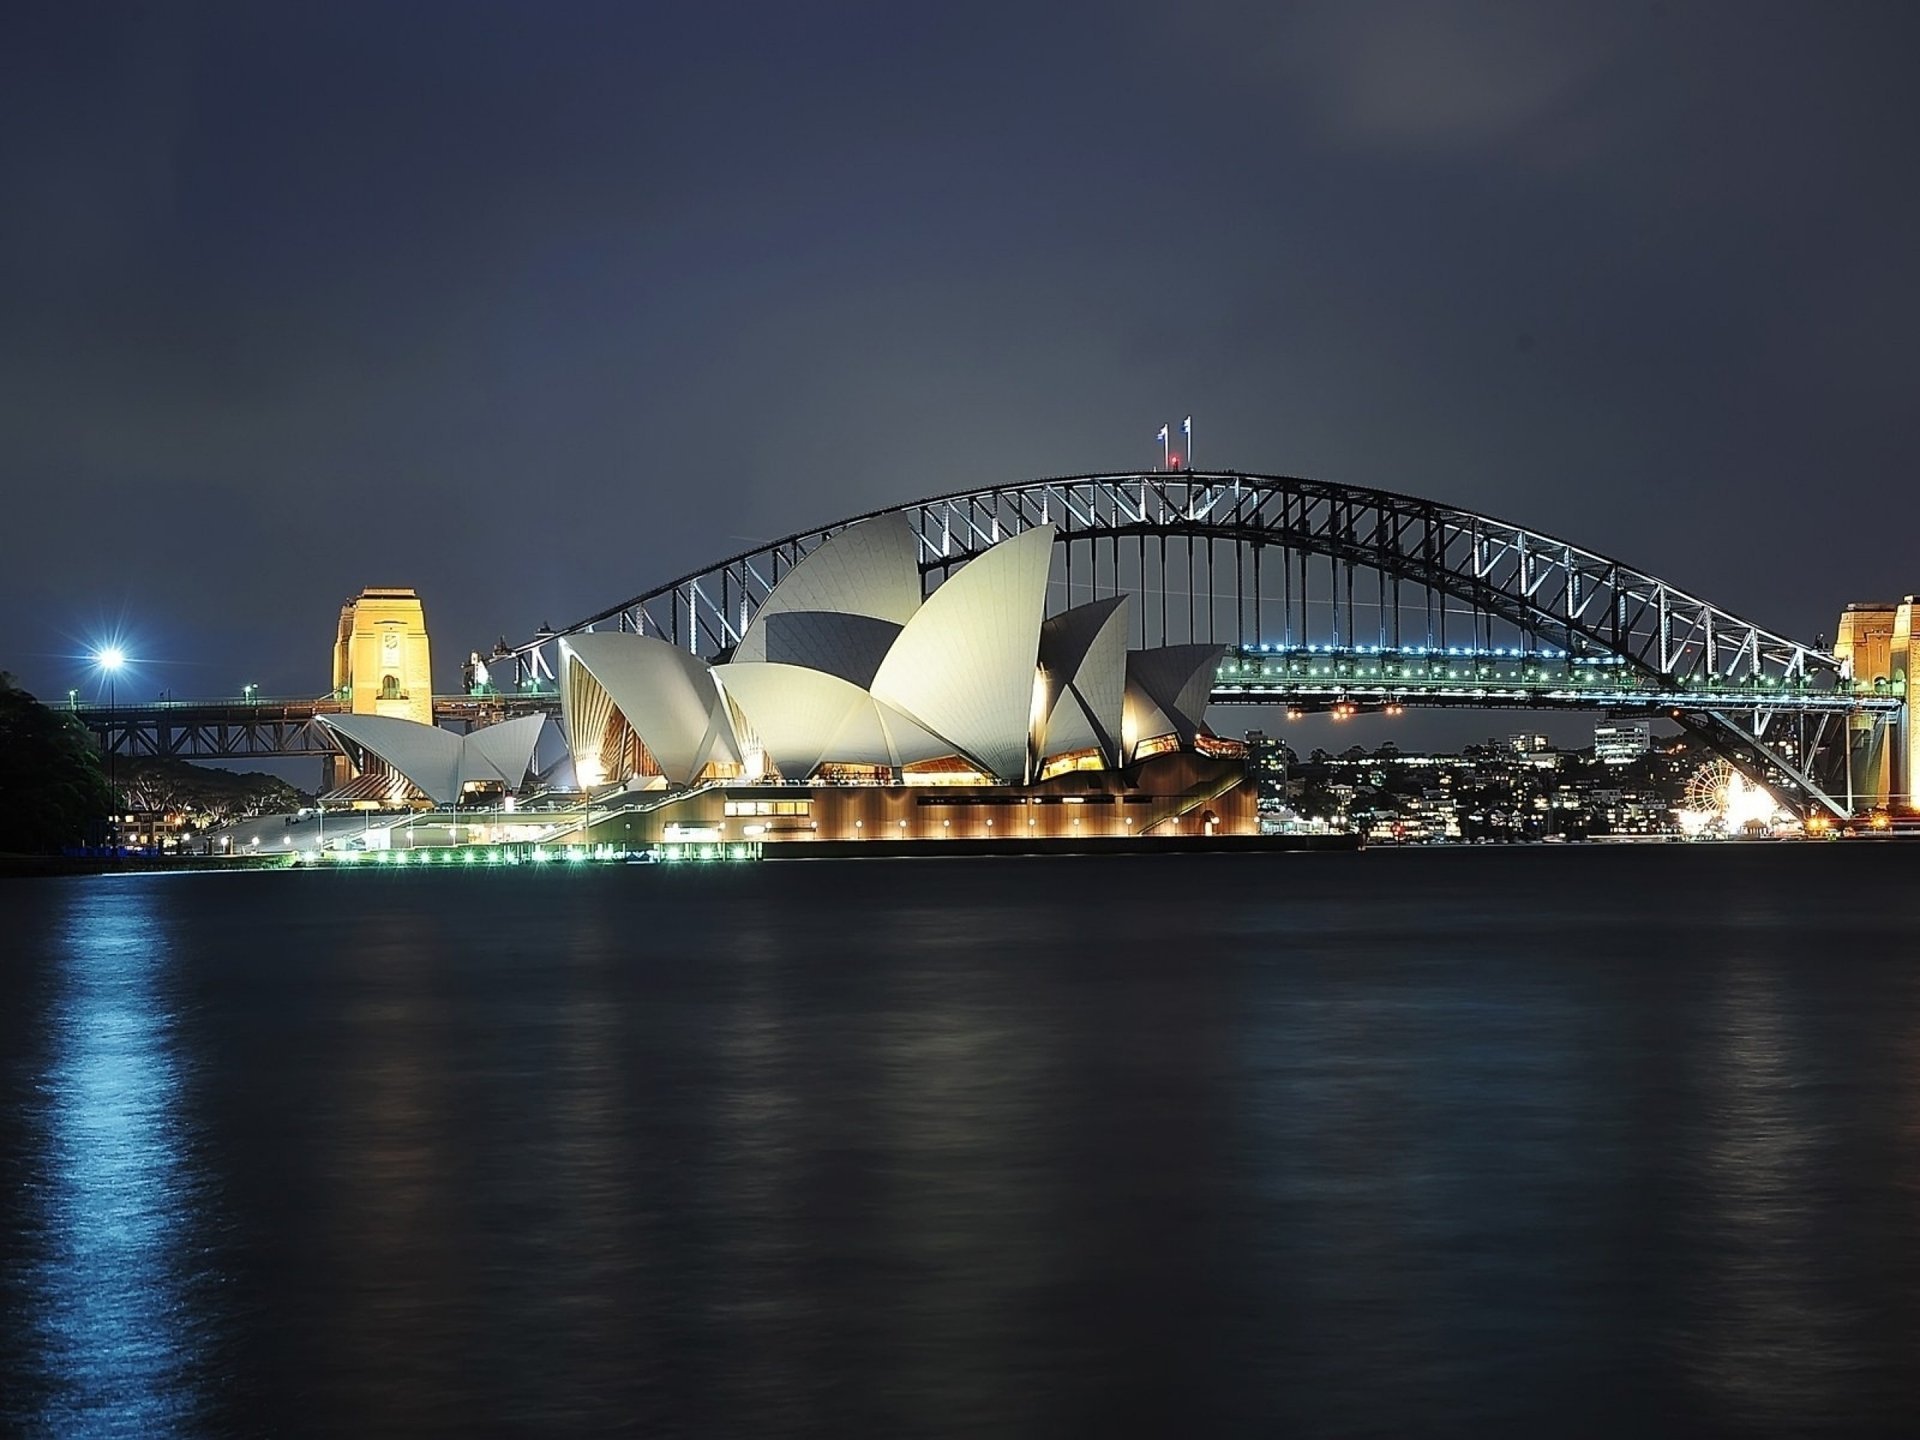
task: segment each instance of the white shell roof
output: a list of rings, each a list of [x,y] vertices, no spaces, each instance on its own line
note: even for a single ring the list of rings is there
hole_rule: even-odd
[[[880,665],[871,686],[874,697],[906,714],[994,776],[1013,781],[1025,779],[1040,630],[1044,612],[1055,527],[1043,524],[1000,542],[971,559],[933,593],[907,623]]]
[[[1188,644],[1129,652],[1126,659],[1127,682],[1124,727],[1129,761],[1138,744],[1168,734],[1176,734],[1183,744],[1189,744],[1204,727],[1204,715],[1225,646],[1218,644]]]
[[[534,714],[514,718],[470,732],[462,738],[461,782],[497,780],[511,789],[517,789],[534,766],[535,755],[547,723],[547,716]]]
[[[1042,757],[1098,748],[1111,766],[1125,763],[1120,753],[1126,674],[1127,596],[1119,595],[1070,609],[1045,620],[1040,633],[1039,658],[1046,693],[1035,752]]]
[[[1141,742],[1172,734],[1188,745],[1202,729],[1222,645],[1190,644],[1129,653],[1127,596],[1115,596],[1044,618],[1055,528],[1044,524],[1003,540],[968,560],[922,602],[917,537],[903,514],[863,522],[831,536],[784,578],[764,603],[729,661],[716,667],[660,639],[618,633],[573,635],[562,641],[562,698],[575,760],[599,756],[622,715],[674,783],[691,784],[711,761],[742,762],[745,741],[757,741],[772,764],[789,780],[803,780],[825,762],[896,766],[959,755],[1000,780],[1020,782],[1036,758],[1098,748],[1112,764],[1130,764]]]
[[[898,766],[952,754],[953,748],[856,685],[826,672],[790,665],[765,662],[736,662],[715,666],[714,673],[759,739],[765,752],[786,779],[803,780],[824,762]]]
[[[777,584],[754,616],[733,655],[734,661],[786,663],[824,671],[863,686],[869,683],[892,642],[922,603],[917,537],[904,514],[894,513],[864,521],[829,536]]]
[[[760,626],[756,638],[759,656],[735,656],[747,663],[767,662],[789,664],[835,675],[859,686],[868,685],[903,627],[893,622],[869,616],[812,611],[784,611],[754,622]]]
[[[606,725],[590,723],[588,715],[602,713],[574,669],[584,673],[639,736],[671,782],[688,785],[711,760],[739,763],[740,753],[724,701],[710,668],[698,657],[654,637],[613,633],[569,635],[563,642],[562,703],[574,756],[598,756]]]
[[[524,716],[462,735],[408,719],[368,715],[323,715],[318,718],[325,727],[377,757],[440,806],[454,803],[467,783],[499,783],[512,790],[523,784],[547,719],[541,715]]]

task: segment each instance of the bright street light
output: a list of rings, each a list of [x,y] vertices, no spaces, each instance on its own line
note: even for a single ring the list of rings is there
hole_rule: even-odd
[[[126,662],[125,651],[118,645],[107,645],[95,653],[95,663],[107,676],[109,704],[109,720],[105,743],[108,773],[109,790],[114,808],[111,831],[113,848],[117,854],[120,847],[120,820],[122,800],[117,787],[116,742],[114,731],[117,707],[117,674]]]

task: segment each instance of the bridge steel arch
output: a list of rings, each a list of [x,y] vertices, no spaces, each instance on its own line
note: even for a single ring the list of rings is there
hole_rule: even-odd
[[[852,516],[730,557],[492,656],[498,668],[511,658],[518,688],[537,692],[555,681],[555,643],[564,635],[606,629],[657,636],[712,659],[728,654],[776,583],[831,533],[882,514],[904,514],[918,536],[920,568],[928,590],[984,548],[1035,525],[1054,525],[1053,609],[1124,591],[1133,596],[1133,641],[1143,646],[1206,639],[1247,649],[1325,643],[1337,649],[1516,645],[1555,648],[1574,658],[1609,658],[1628,667],[1647,703],[1634,713],[1663,713],[1705,741],[1799,813],[1850,817],[1846,753],[1848,717],[1874,704],[1852,694],[1836,656],[1774,632],[1611,557],[1510,522],[1406,494],[1300,478],[1232,472],[1177,471],[1095,474],[1039,479],[945,494]]]

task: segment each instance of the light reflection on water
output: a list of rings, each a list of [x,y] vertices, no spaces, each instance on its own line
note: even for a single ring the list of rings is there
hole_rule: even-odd
[[[1817,1429],[1904,1435],[1920,1386],[1919,954],[1900,903],[1910,851],[1797,848],[1667,854],[1521,852],[1121,861],[767,865],[697,873],[275,875],[0,888],[26,956],[0,973],[1,1172],[32,1180],[0,1196],[0,1292],[27,1324],[0,1332],[0,1433],[840,1434],[1119,1433],[1652,1434]]]
[[[49,1434],[153,1436],[191,1432],[201,1408],[203,1317],[193,1302],[204,1198],[181,1115],[183,1080],[173,1013],[162,992],[170,963],[167,920],[148,883],[95,886],[75,898],[65,930],[57,992],[49,1018],[51,1059],[42,1080],[44,1150],[34,1187],[45,1249],[34,1276],[32,1322],[46,1397],[38,1422]]]
[[[1711,1390],[1726,1413],[1752,1425],[1768,1423],[1798,1430],[1818,1425],[1846,1395],[1850,1367],[1846,1316],[1836,1308],[1821,1251],[1821,1210],[1827,1203],[1812,1075],[1819,1062],[1807,1054],[1803,1025],[1776,961],[1761,950],[1728,967],[1713,1021],[1713,1046],[1700,1057],[1712,1089],[1702,1156],[1713,1203],[1699,1240],[1705,1278],[1685,1332],[1701,1384]]]

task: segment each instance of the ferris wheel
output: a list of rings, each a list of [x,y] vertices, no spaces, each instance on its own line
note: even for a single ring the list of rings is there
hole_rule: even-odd
[[[1781,817],[1776,797],[1722,759],[1704,763],[1686,782],[1683,813],[1699,817],[1693,822],[1706,832],[1731,837],[1768,832]]]
[[[1689,811],[1716,816],[1724,816],[1738,774],[1733,766],[1722,758],[1703,763],[1687,780],[1684,792],[1684,807]]]

